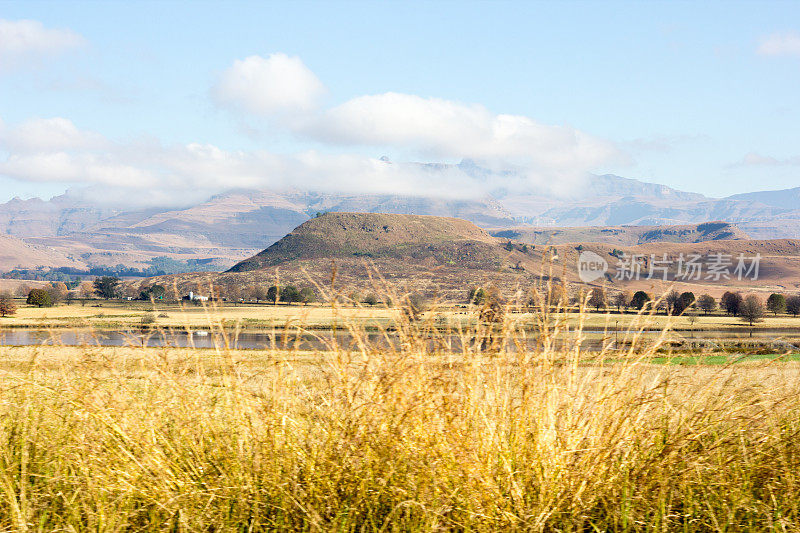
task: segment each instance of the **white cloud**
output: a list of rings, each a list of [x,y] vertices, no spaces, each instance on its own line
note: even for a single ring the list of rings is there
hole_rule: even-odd
[[[68,29],[55,29],[45,28],[41,22],[33,20],[19,20],[15,21],[0,19],[0,67],[6,66],[22,59],[55,54],[84,45],[86,41],[83,37]]]
[[[329,146],[373,147],[415,158],[440,160],[471,159],[495,170],[515,169],[514,175],[526,175],[528,183],[562,191],[577,187],[589,171],[613,160],[623,159],[614,145],[569,126],[544,125],[527,116],[493,113],[479,104],[465,104],[444,99],[391,92],[380,94],[359,96],[327,110],[315,110],[314,106],[323,90],[322,82],[298,59],[274,53],[266,59],[255,55],[236,62],[222,76],[213,93],[217,102],[225,107],[234,108],[248,118],[281,115],[280,123],[288,133]]]
[[[241,60],[236,60],[232,66],[223,72],[212,91],[215,100],[221,105],[254,114],[264,116],[285,112],[306,111],[315,107],[319,99],[325,92],[325,87],[310,69],[297,57],[291,57],[281,53],[274,53],[266,58],[254,55]]]
[[[212,194],[231,188],[294,189],[330,192],[412,194],[465,198],[478,196],[485,191],[486,183],[473,179],[455,166],[436,171],[411,164],[397,164],[357,155],[333,155],[310,151],[287,155],[262,151],[227,151],[213,145],[194,143],[166,146],[156,142],[118,143],[79,129],[67,119],[55,118],[28,122],[10,127],[0,122],[0,153],[6,152],[5,160],[0,157],[0,176],[28,182],[54,182],[100,186],[112,198],[124,198],[131,206],[151,203],[180,204],[203,199]],[[14,136],[22,131],[25,140]],[[137,191],[127,195],[119,190]]]
[[[783,33],[775,33],[768,36],[762,41],[758,48],[758,53],[762,55],[768,55],[772,56],[783,55],[789,55],[800,56],[800,34],[793,32],[787,32]]]
[[[780,159],[770,156],[766,156],[753,152],[749,152],[738,162],[730,166],[733,167],[764,166],[800,166],[800,156]]]
[[[73,123],[68,119],[58,117],[46,119],[32,119],[24,122],[12,128],[7,128],[0,121],[0,143],[10,150],[17,152],[35,152],[61,150],[84,148],[101,147],[107,144],[105,140],[101,135],[91,132],[79,131]]]
[[[478,160],[484,165],[500,170],[510,166],[523,168],[533,183],[555,189],[566,189],[580,181],[587,171],[618,156],[616,148],[610,143],[593,137],[572,127],[544,125],[526,116],[493,113],[478,104],[467,105],[443,99],[393,93],[358,97],[333,108],[304,124],[302,131],[308,136],[329,144],[381,146],[405,149],[427,158],[466,158]]]
[[[108,156],[84,153],[76,154],[64,152],[51,152],[49,153],[23,154],[13,154],[5,161],[0,163],[0,174],[23,181],[82,183],[96,183],[119,186],[124,185],[142,188],[158,185],[158,179],[146,170],[121,164],[112,156]]]
[[[310,135],[332,144],[346,144],[412,147],[421,153],[437,157],[447,157],[528,159],[544,164],[558,166],[578,161],[597,161],[610,155],[614,150],[610,144],[593,138],[571,127],[543,125],[525,116],[504,114],[494,114],[478,104],[466,105],[442,99],[394,93],[356,97],[328,111],[307,129]]]

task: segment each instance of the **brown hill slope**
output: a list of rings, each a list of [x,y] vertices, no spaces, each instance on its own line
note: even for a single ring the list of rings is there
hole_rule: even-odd
[[[82,263],[74,260],[66,255],[47,247],[31,245],[10,236],[0,235],[0,273],[20,266],[30,268],[42,266],[47,267],[60,267],[64,266],[79,267],[86,266]]]
[[[393,258],[416,261],[433,258],[438,264],[458,264],[467,268],[490,268],[500,266],[502,255],[496,239],[482,229],[467,221],[453,218],[415,215],[368,213],[327,213],[303,223],[289,234],[257,255],[235,265],[230,272],[242,272],[260,269],[299,259],[368,257],[373,258]]]
[[[736,225],[725,222],[715,221],[698,224],[658,226],[609,226],[538,228],[524,227],[490,230],[492,236],[533,244],[556,244],[593,242],[627,246],[656,242],[683,243],[694,243],[719,240],[745,240],[751,238]]]

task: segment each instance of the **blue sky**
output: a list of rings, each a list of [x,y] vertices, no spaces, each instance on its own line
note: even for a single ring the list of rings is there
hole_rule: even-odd
[[[384,154],[397,161],[457,161],[466,156],[491,165],[529,169],[531,187],[580,183],[572,176],[585,172],[609,172],[715,196],[800,186],[800,3],[576,2],[286,2],[25,2],[0,2],[0,160],[0,202],[15,195],[48,197],[70,187],[87,185],[124,191],[139,187],[172,197],[184,190],[210,192],[230,186],[318,186],[340,181],[352,190],[402,183],[404,193],[426,188],[412,177],[393,175],[372,179],[376,159]],[[457,175],[443,189],[459,185]]]

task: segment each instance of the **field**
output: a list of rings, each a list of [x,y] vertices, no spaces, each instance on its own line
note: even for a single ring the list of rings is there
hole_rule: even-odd
[[[148,302],[113,300],[90,300],[82,305],[76,302],[48,308],[40,308],[26,305],[21,299],[17,301],[18,309],[15,315],[0,319],[0,328],[43,328],[88,327],[100,329],[120,329],[141,327],[143,319],[152,319],[156,327],[208,329],[211,323],[218,323],[229,328],[237,327],[258,330],[265,330],[300,322],[304,327],[325,329],[336,323],[348,323],[357,322],[362,325],[387,326],[399,317],[399,308],[380,305],[338,303],[335,307],[327,304],[290,305],[213,303],[205,305],[169,302]],[[739,318],[717,312],[709,315],[694,312],[685,316],[669,316],[662,314],[648,316],[646,328],[658,331],[666,327],[674,331],[738,330],[746,337],[751,328]],[[626,331],[641,320],[635,311],[619,312],[614,308],[598,312],[592,309],[585,309],[583,315],[574,307],[568,312],[558,314],[559,320],[575,328],[580,322],[585,329],[602,329]],[[454,328],[467,323],[474,317],[464,305],[440,304],[431,301],[426,316],[444,323]],[[785,330],[789,328],[800,328],[800,317],[767,314],[755,327],[759,330]],[[516,322],[534,322],[535,313],[512,306],[507,310]]]
[[[328,327],[336,320],[354,320],[366,323],[385,322],[398,314],[395,309],[359,307],[336,308],[336,319],[329,306],[321,305],[296,306],[260,304],[244,305],[205,306],[174,303],[155,303],[116,301],[94,301],[82,306],[76,303],[48,308],[38,308],[21,304],[16,314],[0,320],[0,327],[58,328],[69,327],[90,327],[100,329],[122,329],[140,327],[144,317],[152,318],[156,326],[164,328],[181,328],[208,329],[212,323],[232,328],[237,326],[246,328],[265,329],[284,326],[287,322],[300,322],[307,327]]]
[[[193,349],[116,347],[0,347],[0,436],[4,444],[0,459],[0,527],[5,530],[313,530],[374,531],[505,530],[592,531],[625,530],[796,530],[800,519],[800,366],[793,353],[743,357],[739,354],[671,354],[658,345],[636,343],[651,317],[640,317],[623,336],[633,342],[623,348],[587,353],[577,343],[584,333],[566,322],[596,319],[587,313],[494,314],[487,324],[485,310],[472,308],[459,335],[466,341],[453,351],[432,313],[417,321],[382,309],[345,309],[340,317],[357,343],[332,344],[324,351]],[[391,323],[398,342],[389,349],[370,343],[363,314]],[[205,316],[208,327],[224,335],[223,321],[256,312],[251,308],[231,308],[202,316],[202,309],[187,311],[193,321]],[[533,349],[517,343],[532,322],[541,336]],[[302,307],[311,319],[331,309]],[[97,310],[70,306],[71,313]],[[298,320],[293,327],[315,329]]]

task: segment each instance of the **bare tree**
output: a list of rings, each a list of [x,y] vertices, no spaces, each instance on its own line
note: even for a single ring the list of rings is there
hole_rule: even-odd
[[[92,282],[84,281],[79,285],[78,289],[78,293],[81,299],[81,305],[85,305],[86,300],[91,298],[94,294],[94,288]]]
[[[600,307],[605,307],[607,302],[606,295],[604,290],[599,288],[593,289],[588,302],[589,305],[596,308],[599,312]]]
[[[5,293],[0,293],[0,316],[4,317],[15,314],[16,310],[16,305],[11,294],[7,292],[3,292]]]
[[[763,302],[757,295],[749,295],[744,298],[739,310],[742,320],[746,321],[752,326],[755,322],[759,322],[764,317],[765,309]]]
[[[613,302],[616,307],[618,312],[624,307],[627,308],[630,302],[629,294],[626,292],[617,292],[614,297]]]
[[[65,283],[61,282],[54,282],[47,290],[50,295],[53,305],[56,305],[64,300],[67,294],[68,290]]]
[[[26,298],[29,293],[31,289],[28,285],[24,284],[22,284],[17,287],[15,294],[16,296],[22,298]]]

